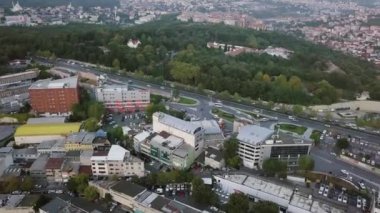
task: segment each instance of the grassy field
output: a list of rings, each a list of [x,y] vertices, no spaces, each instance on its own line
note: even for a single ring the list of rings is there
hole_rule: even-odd
[[[313,130],[311,136],[310,134],[310,139],[311,139],[315,142],[319,142],[320,140],[321,134],[322,136],[322,132],[321,132],[317,130]]]
[[[295,133],[299,135],[303,135],[304,133],[307,129],[306,127],[294,125],[292,124],[279,124],[279,128],[282,130],[283,130]]]
[[[181,96],[178,102],[178,103],[182,104],[193,105],[197,103],[194,99],[192,99]]]
[[[33,116],[27,113],[18,113],[14,114],[0,114],[0,118],[9,117],[17,119],[19,123],[26,123],[26,122],[29,118],[33,117]]]
[[[234,115],[220,110],[216,108],[213,108],[212,111],[212,113],[217,115],[218,117],[228,121],[233,122],[235,118],[235,116]]]

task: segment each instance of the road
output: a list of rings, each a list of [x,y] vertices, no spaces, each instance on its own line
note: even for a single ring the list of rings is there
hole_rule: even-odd
[[[288,115],[279,112],[262,109],[252,105],[248,105],[229,101],[222,101],[223,105],[223,109],[228,110],[235,109],[239,111],[258,111],[263,115],[274,118],[274,117],[278,118],[278,122],[282,122],[293,123],[322,131],[326,129],[330,131],[338,132],[357,137],[374,145],[378,146],[380,142],[380,135],[334,125],[327,125],[320,121],[298,118],[294,121],[289,119]],[[372,173],[352,166],[337,159],[329,153],[321,150],[313,149],[311,154],[316,160],[316,170],[319,171],[338,173],[342,169],[352,172],[352,175],[359,179],[359,178],[373,183],[373,187],[380,187],[380,177]],[[111,80],[119,82],[128,82],[128,80],[133,80],[133,85],[154,91],[169,94],[172,89],[169,87],[126,77],[115,74],[109,72],[105,73],[94,68],[83,67],[78,64],[70,64],[65,60],[61,60],[53,62],[43,59],[35,59],[37,62],[48,63],[58,66],[64,67],[75,70],[79,70],[89,72],[100,75],[101,74],[107,74],[108,78]],[[199,105],[192,107],[172,104],[174,107],[185,110],[193,114],[202,119],[205,118],[209,119],[213,117],[210,113],[212,107],[212,103],[216,100],[211,97],[187,91],[180,90],[181,95],[196,99],[199,101]]]

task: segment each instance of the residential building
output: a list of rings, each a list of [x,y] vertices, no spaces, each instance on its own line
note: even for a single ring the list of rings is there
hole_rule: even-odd
[[[265,159],[272,158],[278,159],[287,163],[289,169],[295,169],[298,165],[298,160],[300,156],[309,154],[312,143],[310,141],[306,141],[284,134],[279,134],[281,133],[275,135],[273,130],[262,127],[255,125],[248,125],[240,128],[237,138],[239,142],[239,148],[238,153],[243,162],[243,166],[250,168],[257,168],[261,167]]]
[[[45,166],[45,171],[46,177],[49,182],[63,182],[62,175],[62,171],[64,160],[64,158],[49,158]]]
[[[93,141],[95,140],[96,134],[95,132],[76,132],[78,133],[69,134],[66,139],[65,144],[65,149],[66,151],[70,151],[77,150],[75,151],[93,150]]]
[[[221,169],[225,166],[225,162],[223,157],[223,153],[219,150],[213,147],[208,147],[205,151],[205,160],[204,164],[205,166],[209,166],[214,169]]]
[[[56,80],[49,79],[41,80],[34,82],[29,89],[30,101],[32,108],[35,112],[39,114],[50,115],[68,115],[71,113],[71,109],[74,104],[79,103],[79,97],[78,76],[74,76],[72,77]]]
[[[192,206],[187,205],[176,200],[171,200],[155,193],[149,191],[143,187],[128,181],[121,181],[111,186],[102,184],[98,184],[95,182],[90,182],[90,185],[97,187],[101,192],[102,190],[102,195],[109,193],[114,201],[119,203],[122,205],[132,209],[133,212],[140,212],[159,213],[163,212],[168,213],[175,213],[179,212],[190,213],[198,213],[202,212],[202,211]]]
[[[321,200],[311,196],[309,196],[309,192],[303,192],[300,190],[296,190],[295,187],[288,185],[282,185],[275,183],[253,176],[234,174],[236,175],[226,175],[222,176],[216,175],[214,177],[217,186],[222,193],[229,195],[233,193],[242,193],[248,196],[252,201],[269,201],[277,204],[282,212],[312,213],[324,213],[331,212],[342,213],[347,211],[346,207],[342,208],[342,205],[337,206],[335,203],[331,202],[327,199]]]
[[[0,149],[0,176],[3,175],[4,171],[10,166],[13,164],[13,148],[11,147],[3,147],[1,148]]]
[[[33,208],[37,202],[40,197],[40,195],[32,194],[33,195],[28,194],[26,195],[24,194],[20,195],[4,194],[0,194],[0,201],[2,205],[0,205],[0,212],[3,213],[31,213],[35,212]]]
[[[55,140],[45,141],[37,145],[37,150],[38,156],[43,154],[47,154],[53,157],[61,157],[65,155],[66,151],[64,146],[65,142],[65,139],[59,139]]]
[[[194,154],[195,152],[194,158],[198,157],[203,150],[204,144],[204,133],[205,131],[200,124],[198,124],[182,120],[173,116],[161,112],[157,112],[153,114],[153,131],[157,133],[165,132],[183,139],[184,142],[194,149]]]
[[[91,158],[92,173],[96,176],[114,176],[112,175],[121,176],[138,176],[140,177],[145,175],[144,162],[137,158],[131,155],[129,151],[118,145],[112,145],[110,151],[104,151],[94,152]]]
[[[37,150],[35,147],[27,147],[29,148],[15,149],[13,151],[13,156],[15,160],[33,160],[37,159],[38,155]]]
[[[79,132],[81,123],[62,123],[64,124],[57,123],[53,124],[45,123],[43,124],[27,124],[19,126],[16,130],[14,136],[16,145],[31,144],[38,144],[45,141],[57,140],[64,139],[70,134],[74,133]]]
[[[130,89],[127,85],[104,85],[96,88],[95,95],[97,100],[104,103],[105,108],[113,111],[124,112],[126,111],[131,112],[138,110],[144,110],[149,105],[150,101],[150,92],[147,90]]]
[[[140,40],[136,39],[129,39],[127,45],[128,47],[132,48],[136,48],[141,44]]]

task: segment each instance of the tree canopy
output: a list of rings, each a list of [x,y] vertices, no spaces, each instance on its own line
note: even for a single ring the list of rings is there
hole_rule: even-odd
[[[376,77],[378,69],[371,63],[294,37],[276,32],[257,31],[218,24],[183,23],[178,21],[173,17],[165,17],[160,20],[124,29],[107,26],[72,24],[65,26],[50,26],[34,28],[26,28],[14,27],[0,28],[0,61],[0,73],[10,72],[6,65],[11,60],[25,57],[29,54],[40,55],[51,58],[58,57],[75,59],[133,72],[137,72],[166,80],[171,80],[219,92],[227,91],[231,94],[236,94],[240,96],[269,101],[306,105],[313,104],[329,104],[342,98],[349,99],[354,99],[356,93],[361,91],[368,90],[373,99],[379,100],[378,90],[374,89],[380,84]],[[225,55],[223,49],[207,49],[206,43],[217,39],[217,42],[263,49],[269,46],[283,47],[295,52],[288,60],[264,54],[247,53],[232,57]],[[137,49],[129,48],[125,45],[130,38],[138,38],[142,43]],[[106,55],[100,47],[105,47],[110,50]],[[337,71],[331,71],[332,67],[337,67]]]
[[[298,161],[299,166],[299,170],[309,171],[313,170],[314,166],[314,161],[312,157],[308,155],[304,155],[300,157]]]
[[[265,159],[263,163],[262,168],[266,175],[270,176],[274,176],[276,175],[282,177],[286,176],[287,169],[287,165],[286,163],[274,158],[267,158],[269,159]]]
[[[226,165],[235,168],[239,168],[240,164],[241,164],[241,160],[237,153],[238,151],[239,143],[237,139],[236,138],[232,138],[224,142],[224,146],[223,153],[224,159],[226,163]]]
[[[249,212],[249,201],[248,197],[241,193],[234,193],[230,195],[228,202],[226,206],[226,212],[229,213],[236,213],[245,212]]]

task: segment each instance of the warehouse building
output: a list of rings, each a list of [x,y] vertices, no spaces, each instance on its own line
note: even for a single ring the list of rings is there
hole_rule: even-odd
[[[79,132],[82,123],[62,123],[64,124],[59,123],[51,124],[47,123],[45,124],[27,124],[19,126],[16,130],[14,136],[16,145],[33,144],[38,144],[45,141],[57,140],[64,139],[70,134],[74,133]]]

